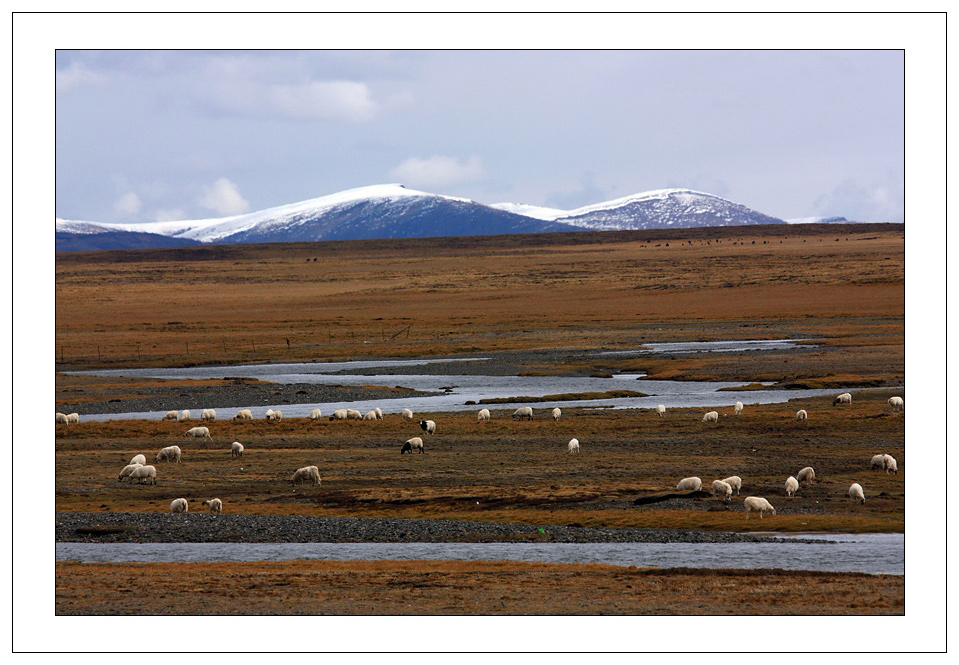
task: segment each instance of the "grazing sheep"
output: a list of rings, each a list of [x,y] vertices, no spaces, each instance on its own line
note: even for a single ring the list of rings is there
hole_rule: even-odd
[[[347,419],[356,420],[363,420],[363,415],[360,411],[353,409],[347,409]]]
[[[320,484],[321,480],[318,467],[314,465],[301,468],[294,473],[290,481],[293,486],[300,482],[310,481],[313,486]]]
[[[870,468],[872,469],[876,468],[883,469],[885,468],[885,455],[881,454],[876,454],[871,459]]]
[[[243,455],[244,449],[244,445],[241,443],[236,441],[231,444],[231,457],[238,457]]]
[[[183,410],[178,414],[177,419],[179,421],[191,420],[191,415],[189,410]]]
[[[804,422],[808,420],[808,415],[806,411],[807,410],[802,410],[797,411],[796,416],[796,420]]]
[[[272,416],[272,420],[274,421],[278,421],[282,419],[283,415],[282,411],[280,410],[274,410]]]
[[[121,482],[125,477],[129,477],[134,470],[144,465],[142,464],[136,463],[132,463],[125,466],[121,471],[118,477],[118,482]]]
[[[560,408],[557,407],[552,410],[551,414],[554,421],[559,421],[561,417],[562,413]]]
[[[731,500],[732,488],[729,484],[721,480],[713,480],[711,487],[711,492],[713,496],[722,495],[723,501],[728,502]]]
[[[212,439],[208,428],[204,426],[197,426],[199,427],[194,427],[185,432],[183,436],[185,437],[206,438]]]
[[[265,418],[267,421],[271,421],[274,419],[273,416],[274,412],[273,409],[268,409],[265,414]]]
[[[735,492],[738,497],[742,486],[742,481],[741,477],[735,475],[730,477],[723,479],[723,482],[727,483]]]
[[[155,458],[157,462],[162,461],[175,462],[179,463],[181,460],[182,450],[176,445],[163,448],[157,453]]]
[[[206,420],[212,421],[216,421],[216,413],[214,409],[204,409],[201,413],[201,420],[208,421]]]
[[[719,417],[719,413],[715,411],[710,411],[705,414],[701,422],[718,422]]]
[[[210,512],[214,514],[218,514],[222,512],[222,501],[218,498],[203,501],[201,505],[205,506],[209,506]]]
[[[79,423],[79,414],[77,413],[70,413],[72,414],[67,414],[66,418],[68,423]]]
[[[747,515],[748,520],[750,512],[758,511],[762,520],[764,512],[769,511],[772,515],[776,515],[776,510],[765,498],[759,497],[747,497],[743,502]]]
[[[131,483],[135,478],[140,485],[145,481],[149,480],[151,484],[156,485],[156,470],[154,466],[150,465],[142,465],[133,469],[129,476]]]
[[[406,452],[408,452],[412,455],[414,449],[418,450],[421,454],[425,452],[423,441],[420,437],[415,437],[406,441],[401,448],[401,455]]]
[[[58,424],[69,424],[68,420],[67,415],[59,412],[57,412],[55,422]]]
[[[689,477],[683,479],[677,484],[676,489],[678,491],[697,491],[701,489],[702,483],[701,479],[697,477]]]
[[[412,420],[413,418],[413,413],[410,409],[406,408],[404,408],[402,412],[402,416],[403,418]]]
[[[338,409],[331,415],[329,419],[330,421],[337,420],[347,420],[347,409]]]
[[[436,426],[435,422],[431,420],[423,420],[418,423],[423,431],[431,435],[435,434]]]
[[[533,420],[533,411],[531,407],[521,407],[515,410],[512,419],[522,419]]]
[[[666,408],[663,404],[659,404],[656,408],[656,413],[657,413],[659,417],[664,417],[666,412]]]
[[[135,464],[146,465],[146,460],[145,455],[139,454],[133,457],[128,464]]]
[[[233,420],[246,420],[251,421],[254,419],[251,410],[247,409],[239,410],[235,416],[234,416]]]
[[[369,421],[373,421],[377,420],[377,417],[375,411],[370,411],[363,415],[362,420]]]
[[[904,407],[904,402],[902,398],[898,396],[893,396],[888,399],[888,403],[893,411],[901,411]]]
[[[163,416],[162,420],[178,420],[178,411],[174,410],[170,410]]]
[[[887,475],[890,470],[897,475],[898,473],[898,468],[897,461],[890,455],[887,454],[883,456],[884,465]]]
[[[318,408],[311,410],[310,420],[316,420],[322,417],[322,411]]]
[[[580,453],[580,445],[578,439],[574,438],[569,441],[567,448],[569,453]]]
[[[378,420],[382,420],[384,417],[384,415],[382,411],[379,407],[375,407],[374,411]]]
[[[833,405],[846,404],[852,404],[852,398],[851,394],[847,392],[839,395],[834,398]]]
[[[742,402],[737,401],[734,406],[734,415],[737,415],[742,412],[744,406]]]
[[[863,489],[861,485],[857,483],[853,483],[850,487],[848,491],[850,498],[857,499],[863,504],[865,503],[865,499]]]
[[[811,467],[807,466],[800,470],[796,476],[797,480],[801,483],[812,483],[815,479],[815,470]]]
[[[188,503],[186,499],[182,498],[177,498],[172,501],[170,505],[170,509],[171,513],[184,513],[188,512]]]
[[[491,416],[489,409],[484,408],[479,411],[477,417],[477,421],[486,421],[490,420]]]
[[[791,476],[787,478],[785,485],[785,490],[788,497],[792,497],[799,488],[799,483],[795,477]]]

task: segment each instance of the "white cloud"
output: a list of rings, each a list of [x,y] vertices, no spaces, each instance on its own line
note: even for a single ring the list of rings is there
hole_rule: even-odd
[[[428,158],[411,157],[390,171],[390,178],[414,187],[431,188],[441,188],[458,184],[478,182],[485,178],[485,173],[479,156],[472,156],[465,162],[461,162],[459,158],[439,155],[434,155]]]
[[[904,182],[890,175],[881,182],[873,182],[867,185],[861,185],[855,180],[850,178],[842,182],[831,192],[818,198],[815,203],[817,214],[825,216],[843,216],[851,221],[872,222],[904,222]]]
[[[73,62],[70,67],[62,69],[56,70],[55,84],[57,93],[65,92],[81,86],[100,82],[104,78],[99,74],[92,71],[79,62]]]
[[[122,196],[115,202],[114,207],[115,212],[124,216],[131,216],[137,214],[141,208],[141,201],[135,192],[128,192]]]
[[[281,116],[299,119],[339,119],[355,122],[364,122],[374,118],[378,106],[373,100],[369,87],[363,83],[348,81],[312,81],[304,84],[294,85],[274,85],[266,90],[265,99],[270,109]]]
[[[174,208],[170,209],[159,209],[155,212],[154,217],[155,221],[159,222],[172,221],[179,221],[184,220],[186,216],[183,210],[179,208]]]
[[[212,186],[203,188],[203,193],[197,203],[202,206],[222,215],[235,215],[244,213],[249,211],[250,205],[240,194],[237,186],[226,178],[219,178]]]

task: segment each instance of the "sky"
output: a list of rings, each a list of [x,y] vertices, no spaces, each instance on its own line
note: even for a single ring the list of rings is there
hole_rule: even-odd
[[[570,209],[651,190],[678,187],[708,192],[781,219],[839,215],[855,221],[904,221],[904,50],[410,50],[330,50],[57,50],[56,55],[56,217],[103,222],[145,222],[223,217],[301,201],[357,187],[396,182],[414,189],[492,204],[506,202]]]

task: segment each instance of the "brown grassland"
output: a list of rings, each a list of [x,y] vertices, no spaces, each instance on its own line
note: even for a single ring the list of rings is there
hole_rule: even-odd
[[[653,378],[778,382],[783,387],[853,388],[854,404],[835,408],[828,397],[751,407],[710,427],[700,422],[701,410],[671,409],[664,419],[644,410],[565,409],[562,421],[513,422],[493,405],[494,420],[477,423],[474,412],[424,414],[440,424],[424,455],[399,456],[399,445],[419,429],[394,415],[377,422],[282,421],[214,422],[214,440],[184,443],[182,424],[166,421],[88,421],[57,429],[56,504],[57,512],[164,512],[173,497],[188,496],[195,511],[203,499],[218,495],[230,513],[471,520],[539,524],[736,531],[903,532],[905,415],[891,412],[885,401],[904,380],[904,235],[901,225],[803,226],[247,246],[62,254],[56,258],[56,349],[58,370],[328,360],[548,349],[630,349],[651,341],[811,338],[818,346],[801,354],[778,352],[597,360],[574,366],[528,365],[522,371],[541,374],[643,371]],[[903,576],[727,571],[641,571],[605,566],[380,562],[358,563],[298,562],[245,565],[240,577],[226,564],[94,565],[60,562],[57,566],[57,611],[64,614],[153,613],[311,613],[319,611],[304,587],[323,587],[322,612],[333,614],[706,614],[729,612],[701,599],[725,593],[744,614],[903,614]],[[744,478],[743,494],[727,510],[716,500],[634,506],[633,499],[670,490],[686,474],[712,481],[735,472]],[[57,373],[57,403],[136,397],[157,380],[83,378]],[[185,449],[183,464],[159,464],[157,486],[117,485],[116,472],[133,455],[176,443]],[[746,520],[740,503],[747,494],[767,496],[780,512],[773,518]],[[321,486],[293,491],[286,480],[296,467],[318,464],[323,478]],[[816,468],[817,482],[786,499],[782,482],[808,463]],[[141,578],[165,592],[159,605],[119,592]],[[892,453],[900,463],[898,476],[868,469],[875,453]],[[866,505],[851,503],[845,491],[854,480],[866,487]],[[565,442],[575,435],[582,443],[580,456],[565,455]],[[248,446],[241,462],[228,454],[234,439]],[[781,590],[801,583],[805,594],[786,600]],[[807,424],[794,421],[799,407],[810,412]]]

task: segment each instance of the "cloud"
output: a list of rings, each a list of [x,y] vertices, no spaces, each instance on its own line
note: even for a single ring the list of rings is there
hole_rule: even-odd
[[[817,214],[824,216],[843,216],[851,221],[874,222],[904,222],[904,182],[890,175],[884,182],[873,182],[867,185],[861,185],[853,178],[846,179],[831,192],[819,197],[814,204]]]
[[[212,210],[221,215],[238,215],[249,211],[250,205],[240,194],[237,186],[226,178],[219,178],[212,186],[203,188],[203,193],[198,202],[203,207]]]
[[[591,171],[582,173],[580,179],[580,185],[578,189],[552,193],[546,200],[546,206],[565,210],[571,210],[588,205],[602,202],[609,199],[610,189],[601,187],[595,182],[595,174]]]
[[[186,217],[184,211],[179,208],[174,208],[170,209],[159,209],[155,212],[154,217],[155,221],[159,222],[184,220]]]
[[[103,76],[87,68],[81,62],[73,62],[69,67],[56,70],[55,82],[56,92],[59,93],[66,92],[85,85],[98,83],[103,80]]]
[[[141,208],[141,201],[135,192],[128,192],[119,198],[114,205],[114,211],[119,214],[125,216],[131,216],[137,214]]]
[[[434,155],[428,158],[411,157],[390,171],[390,178],[414,187],[431,188],[441,188],[459,184],[477,182],[485,179],[485,173],[479,156],[471,156],[465,163],[456,157]]]
[[[363,122],[373,119],[377,110],[377,105],[373,100],[369,87],[363,83],[348,81],[314,81],[297,85],[274,85],[266,89],[265,99],[269,108],[280,116],[297,119],[339,119],[354,122]]]

